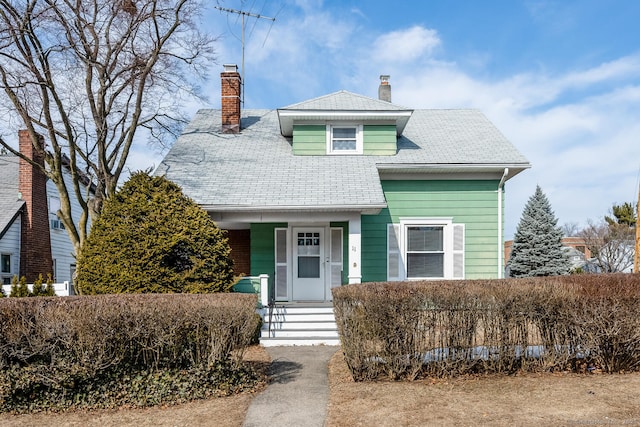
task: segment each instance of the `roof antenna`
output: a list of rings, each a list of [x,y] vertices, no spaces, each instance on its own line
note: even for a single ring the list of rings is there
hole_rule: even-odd
[[[226,8],[218,6],[213,6],[218,10],[229,13],[234,13],[242,16],[242,57],[241,72],[242,96],[242,102],[244,105],[245,87],[244,89],[245,81],[245,16],[252,17],[259,19],[265,19],[275,21],[275,18],[265,16],[244,11]]]

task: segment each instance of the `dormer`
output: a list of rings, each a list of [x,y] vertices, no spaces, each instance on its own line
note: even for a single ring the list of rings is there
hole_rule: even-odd
[[[283,108],[277,110],[281,134],[286,137],[292,137],[293,153],[297,155],[395,155],[397,151],[397,139],[402,133],[414,110],[395,105],[387,101],[375,99],[345,91],[340,91],[334,93]]]

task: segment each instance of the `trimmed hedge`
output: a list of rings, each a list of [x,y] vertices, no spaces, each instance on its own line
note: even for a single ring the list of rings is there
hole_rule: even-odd
[[[394,379],[413,379],[426,376],[448,377],[473,373],[562,370],[615,372],[636,371],[640,370],[640,317],[636,314],[640,303],[640,275],[621,274],[617,275],[587,275],[483,281],[372,283],[345,286],[333,289],[334,307],[345,358],[355,380],[369,380],[384,376]]]
[[[242,351],[248,346],[257,327],[255,295],[237,294],[214,294],[200,295],[178,294],[145,294],[141,295],[113,295],[58,298],[5,298],[0,301],[0,411],[23,411],[66,408],[70,406],[88,407],[143,406],[161,403],[168,403],[233,392],[256,383],[257,377],[241,365]]]

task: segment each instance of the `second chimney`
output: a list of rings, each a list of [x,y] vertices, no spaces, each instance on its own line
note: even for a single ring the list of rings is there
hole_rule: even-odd
[[[391,103],[391,87],[389,83],[390,75],[380,75],[380,84],[378,93],[379,97],[379,100],[385,101]]]
[[[45,279],[49,273],[53,273],[53,264],[51,248],[49,225],[49,216],[46,183],[47,178],[42,170],[21,158],[19,162],[19,168],[18,189],[26,205],[26,209],[22,216],[21,231],[20,260],[20,274],[25,277],[28,283],[32,283],[41,273]],[[44,148],[44,140],[41,135],[37,135],[37,141],[33,141],[30,133],[26,130],[19,130],[19,149],[21,153],[42,167],[44,167],[44,158],[41,152]]]
[[[240,133],[240,115],[241,93],[241,77],[237,70],[237,65],[233,64],[224,64],[224,70],[221,74],[221,95],[222,125],[222,133]]]

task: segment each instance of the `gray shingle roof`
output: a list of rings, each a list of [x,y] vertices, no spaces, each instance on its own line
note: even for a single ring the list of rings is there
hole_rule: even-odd
[[[383,101],[343,90],[284,107],[280,110],[312,110],[363,111],[395,111],[410,110],[410,109],[384,101]]]
[[[17,156],[11,155],[2,155],[0,158],[0,239],[25,202],[18,198],[18,182],[19,160]]]
[[[473,168],[485,170],[490,167],[499,172],[504,167],[511,167],[511,176],[530,166],[528,162],[482,113],[474,110],[415,110],[398,142],[398,153],[393,156],[293,156],[290,139],[280,135],[277,110],[243,110],[242,115],[242,130],[240,134],[220,134],[220,110],[199,110],[155,172],[166,176],[181,186],[187,195],[210,210],[274,209],[322,209],[331,210],[379,208],[386,205],[378,171],[392,169],[397,173],[413,171],[468,171]],[[321,104],[325,96],[286,108]]]

